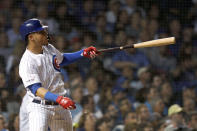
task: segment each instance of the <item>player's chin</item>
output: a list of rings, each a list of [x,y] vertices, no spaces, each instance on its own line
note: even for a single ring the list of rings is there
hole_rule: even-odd
[[[42,45],[48,45],[48,42],[47,42]]]
[[[43,41],[43,45],[48,45],[48,40],[47,39]]]

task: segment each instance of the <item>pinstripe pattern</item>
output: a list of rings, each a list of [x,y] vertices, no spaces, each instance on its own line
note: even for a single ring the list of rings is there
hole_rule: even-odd
[[[29,129],[29,127],[28,122],[29,124],[28,114],[26,106],[29,102],[28,99],[28,95],[27,94],[23,97],[23,101],[21,105],[19,114],[20,124],[19,122],[20,126],[20,131],[28,131]]]
[[[49,44],[48,46],[44,46],[43,49],[43,54],[37,54],[39,55],[34,54],[28,50],[25,51],[21,60],[19,67],[19,74],[23,81],[25,87],[27,87],[32,84],[37,83],[42,83],[42,87],[47,89],[53,93],[61,95],[65,95],[64,83],[61,76],[60,72],[59,72],[54,69],[53,60],[53,56],[56,55],[56,59],[59,64],[63,59],[62,54],[51,45]],[[64,109],[60,106],[53,106],[34,103],[31,101],[34,99],[43,100],[39,97],[37,97],[33,94],[26,88],[27,89],[27,93],[23,100],[23,104],[21,105],[20,114],[20,131],[48,131],[50,128],[50,131],[72,131],[72,120],[70,111]]]

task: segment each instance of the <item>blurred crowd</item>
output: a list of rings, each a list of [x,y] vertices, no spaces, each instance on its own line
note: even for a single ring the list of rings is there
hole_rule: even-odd
[[[197,0],[2,0],[0,3],[0,131],[19,131],[19,117],[18,115],[21,101],[26,92],[18,73],[18,66],[21,57],[26,47],[25,43],[21,39],[19,32],[20,25],[26,20],[32,18],[36,18],[41,19],[42,23],[49,26],[50,43],[62,52],[73,52],[89,46],[94,46],[99,49],[119,46],[137,43],[150,40],[174,36],[177,40],[175,45],[150,48],[132,49],[104,53],[93,60],[83,59],[60,70],[65,83],[65,88],[70,96],[76,103],[77,109],[72,111],[74,131],[176,131],[180,130],[184,131],[197,130],[197,58]]]

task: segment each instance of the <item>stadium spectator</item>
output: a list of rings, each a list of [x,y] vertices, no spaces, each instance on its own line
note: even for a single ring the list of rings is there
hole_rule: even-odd
[[[188,125],[192,130],[193,131],[197,130],[197,123],[196,125],[197,121],[197,112],[195,111],[193,111],[189,113],[189,124]]]
[[[109,120],[104,118],[102,119],[97,120],[96,125],[96,130],[99,131],[110,131],[110,126],[108,124],[109,121],[107,121]]]
[[[58,14],[56,15],[55,15],[55,19],[56,19],[59,26],[59,29],[61,33],[65,34],[65,36],[69,34],[72,30],[73,28],[71,27],[75,26],[76,28],[76,18],[74,16],[70,15],[70,12],[69,14],[68,9],[69,11],[68,6],[66,2],[58,2],[58,6],[55,8],[57,8],[55,14]]]
[[[19,116],[17,114],[13,114],[10,116],[10,120],[8,126],[10,131],[19,131]]]
[[[128,113],[132,111],[132,103],[130,103],[130,102],[127,98],[123,98],[123,100],[122,98],[119,105],[119,109],[118,120],[122,123],[124,120],[126,116],[127,118]]]
[[[160,94],[163,101],[165,105],[165,106],[170,107],[168,106],[172,105],[173,101],[174,103],[173,98],[173,92],[172,85],[167,81],[168,82],[164,82],[161,87]]]
[[[6,80],[6,74],[5,73],[1,68],[0,73],[0,88],[6,88],[7,85]]]
[[[128,23],[129,18],[128,20],[129,16],[126,10],[121,10],[118,15],[117,22],[114,28],[115,28],[114,31],[118,31],[123,30],[125,29]]]
[[[2,31],[0,33],[1,42],[0,40],[0,48],[4,48],[3,49],[10,47],[9,46],[8,42],[9,43],[8,41],[8,37],[6,33]],[[2,53],[1,55],[3,55]]]
[[[181,40],[181,31],[182,27],[181,29],[181,24],[179,20],[177,19],[172,19],[169,24],[169,33],[170,35],[175,37],[176,39],[176,45],[173,45],[169,46],[170,52],[172,54],[175,56],[177,56],[178,53],[181,46],[182,41]]]
[[[152,112],[153,110],[152,114],[154,118],[153,119],[157,121],[158,120],[162,118],[162,117],[166,115],[167,114],[163,114],[165,113],[164,109],[165,111],[165,106],[163,100],[160,98],[159,98],[155,100],[152,106]]]
[[[127,36],[131,37],[138,38],[141,30],[141,22],[140,22],[142,18],[142,17],[139,11],[137,11],[133,12],[133,13],[129,18],[129,23],[127,27],[126,25],[125,31],[127,35]]]
[[[47,6],[45,5],[39,5],[37,9],[36,15],[37,13],[37,18],[41,20],[42,22],[42,24],[47,25],[49,27],[48,30],[50,34],[57,34],[59,33],[59,29],[58,25],[59,26],[57,22],[54,18],[50,18],[48,13]]]
[[[12,21],[12,26],[7,32],[8,39],[9,47],[14,47],[16,43],[16,41],[21,40],[21,37],[19,33],[19,28],[22,22],[21,18],[15,17],[14,17]]]
[[[159,37],[158,30],[159,32],[159,24],[157,20],[155,19],[150,19],[148,23],[149,27],[148,25],[148,30],[150,37],[150,39],[158,39]]]
[[[149,116],[151,116],[149,111],[146,105],[142,104],[140,105],[136,108],[137,118],[137,122],[138,124],[149,123],[151,119],[151,117]]]
[[[6,68],[6,63],[9,56],[12,52],[12,48],[9,48],[8,37],[6,32],[2,31],[2,33],[0,30],[0,58],[1,56],[0,61],[0,67],[1,65],[3,70],[4,69]]]
[[[59,50],[62,52],[63,52],[67,49],[68,51],[69,42],[67,41],[66,40],[64,36],[62,35],[58,35],[55,37],[55,41],[54,46]]]
[[[84,112],[89,112],[94,115],[94,117],[98,119],[102,117],[103,115],[101,111],[97,105],[96,107],[93,99],[93,96],[89,95],[85,95],[87,96],[83,96],[81,103],[83,110],[76,115],[73,119],[74,124],[75,123],[78,123],[80,120],[80,118]]]
[[[126,10],[129,15],[131,15],[134,11],[139,10],[140,10],[140,11],[144,16],[145,14],[145,13],[143,9],[137,6],[137,0],[123,0],[124,2],[123,7],[122,8]]]
[[[162,76],[158,75],[154,75],[153,78],[152,83],[152,87],[153,87],[159,90],[161,89],[161,86],[163,82],[163,80]]]
[[[125,66],[129,66],[133,68],[138,69],[142,67],[149,66],[149,61],[145,55],[140,51],[135,49],[129,49],[131,50],[124,51],[120,51],[114,54],[113,59],[112,57],[112,61],[114,65],[117,69],[121,69],[125,67]],[[132,44],[134,43],[130,42],[128,43],[132,43]],[[130,41],[130,40],[131,39],[127,40]]]
[[[97,93],[98,91],[98,84],[97,80],[93,77],[90,77],[86,79],[85,86],[84,91],[83,89],[84,95],[92,95],[94,100],[94,103],[97,104],[100,98],[99,93]]]
[[[129,126],[131,128],[130,130],[132,130],[132,128],[137,127],[136,126],[137,122],[137,116],[135,112],[128,112],[126,116],[125,117],[124,122],[122,124],[116,125],[112,131],[123,131],[128,130],[129,131],[129,130]],[[128,125],[131,124],[131,127]]]
[[[168,47],[162,46],[163,47],[153,48],[149,51],[145,53],[150,61],[150,62],[153,66],[154,67],[159,71],[157,72],[173,71],[175,69],[177,62],[175,58],[169,53],[169,51]]]
[[[128,66],[125,66],[123,69],[122,67],[121,74],[117,79],[115,85],[114,89],[115,88],[126,88],[124,89],[128,88],[132,88],[130,85],[135,78],[132,67]]]
[[[118,107],[120,100],[124,98],[125,96],[126,98],[126,93],[124,89],[125,88],[117,88],[113,90],[112,89],[112,94],[113,98],[112,96],[113,100],[112,103],[118,110]]]
[[[137,76],[138,80],[136,81],[131,82],[131,87],[135,89],[136,90],[138,90],[142,88],[149,88],[151,83],[150,84],[151,80],[151,74],[148,68],[146,67],[142,67],[140,68],[139,68],[137,72]]]
[[[137,130],[139,130],[142,131],[140,130],[147,131],[153,131],[154,130],[152,124],[150,123],[141,123],[143,124],[139,124]]]
[[[96,18],[96,24],[94,29],[92,30],[90,30],[96,34],[97,41],[96,39],[97,45],[101,45],[99,44],[103,43],[104,39],[104,35],[106,31],[107,33],[109,30],[107,28],[106,18],[105,15],[98,15]]]
[[[16,64],[12,67],[10,71],[13,73],[11,74],[10,75],[8,81],[8,88],[12,88],[13,90],[13,92],[15,92],[17,88],[21,83],[22,85],[22,80],[20,79],[19,72],[19,64],[18,63]]]
[[[107,108],[109,104],[111,104],[113,96],[112,97],[112,93],[111,84],[107,83],[106,84],[102,86],[103,90],[101,90],[99,102],[98,101],[99,106],[102,110],[104,112]]]
[[[79,121],[79,129],[76,130],[78,131],[96,131],[96,119],[94,115],[90,112],[84,112],[81,117]]]
[[[187,128],[184,122],[185,122],[182,112],[183,111],[182,107],[178,106],[180,105],[175,104],[171,106],[170,107],[168,111],[168,116],[169,116],[171,121],[169,125],[166,127],[164,131],[168,131],[179,130],[183,130],[187,131]]]
[[[115,24],[117,21],[118,14],[120,9],[120,1],[116,0],[110,0],[110,2],[108,4],[109,8],[108,6],[108,11],[106,13],[106,18],[107,22],[111,24]]]
[[[92,30],[95,27],[96,17],[98,13],[95,9],[95,7],[94,9],[95,5],[94,1],[90,0],[86,0],[81,4],[83,4],[82,7],[79,8],[75,15],[77,17],[78,21],[80,21],[82,26],[85,26],[88,30]]]
[[[130,130],[134,131],[137,131],[138,127],[137,129],[138,126],[137,123],[129,123],[125,125],[124,131],[132,131]]]
[[[71,88],[71,96],[74,101],[75,101],[76,105],[76,109],[71,111],[72,117],[72,118],[76,118],[75,117],[78,113],[82,111],[82,107],[81,103],[83,95],[83,93],[82,88],[78,85],[74,86]]]
[[[147,16],[148,14],[149,19],[152,19],[159,20],[160,16],[160,9],[158,5],[159,4],[154,3],[156,4],[152,4],[149,10]]]
[[[8,25],[7,21],[6,23],[7,18],[6,20],[6,15],[5,14],[1,12],[0,15],[0,32],[4,32],[6,29]]]
[[[0,131],[8,131],[6,128],[6,124],[5,119],[1,114],[0,117]]]
[[[196,97],[195,88],[185,88],[184,90],[183,88],[182,96],[182,100],[189,98],[189,99],[196,100]]]
[[[183,100],[183,109],[186,113],[190,114],[189,113],[196,110],[196,105],[195,100],[194,100],[190,98],[186,98],[184,99]]]
[[[114,125],[113,126],[118,123],[119,124],[117,120],[118,116],[117,112],[118,114],[118,110],[113,104],[109,104],[104,112],[104,116],[103,117],[109,120],[109,119],[113,121],[114,121]]]
[[[147,89],[147,94],[145,103],[144,103],[147,107],[150,113],[153,113],[153,104],[155,101],[156,100],[159,98],[159,94],[157,89],[152,87],[151,87]]]
[[[11,67],[12,69],[14,65],[20,62],[20,58],[21,58],[23,53],[25,49],[25,43],[19,40],[20,41],[16,41],[16,43],[11,54],[8,56],[6,66],[6,73],[9,74],[11,69]]]

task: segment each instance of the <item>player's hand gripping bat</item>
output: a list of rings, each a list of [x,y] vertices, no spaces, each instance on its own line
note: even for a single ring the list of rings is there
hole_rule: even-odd
[[[170,38],[165,38],[154,40],[143,42],[130,45],[123,46],[110,48],[105,49],[101,49],[97,51],[99,52],[107,52],[111,51],[120,50],[131,48],[139,48],[152,47],[161,46],[173,44],[175,43],[175,37],[168,37]]]

